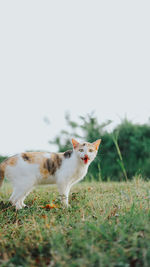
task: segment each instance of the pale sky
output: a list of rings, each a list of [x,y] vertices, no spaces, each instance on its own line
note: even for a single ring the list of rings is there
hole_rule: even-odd
[[[92,0],[60,1],[42,1],[35,0],[17,1],[1,0],[0,5],[0,155],[10,155],[27,150],[54,150],[54,147],[48,144],[48,140],[52,140],[58,132],[66,127],[64,116],[66,111],[70,112],[72,118],[77,120],[79,115],[84,115],[94,110],[100,123],[111,119],[115,125],[125,116],[135,122],[146,123],[150,115],[150,1],[115,0],[97,1]],[[50,119],[50,126],[46,125],[42,119],[46,116]]]

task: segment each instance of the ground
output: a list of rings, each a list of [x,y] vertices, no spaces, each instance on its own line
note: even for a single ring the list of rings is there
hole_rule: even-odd
[[[21,210],[16,212],[7,200],[11,192],[11,188],[9,184],[5,183],[0,192],[0,266],[63,266],[68,267],[83,266],[116,266],[132,266],[149,266],[150,262],[150,182],[145,182],[136,177],[132,182],[122,183],[113,182],[101,183],[103,182],[80,183],[73,187],[70,196],[70,201],[71,207],[67,209],[63,209],[60,204],[58,194],[56,188],[48,186],[38,187],[31,193],[25,201],[29,208]],[[48,204],[47,208],[43,208]]]

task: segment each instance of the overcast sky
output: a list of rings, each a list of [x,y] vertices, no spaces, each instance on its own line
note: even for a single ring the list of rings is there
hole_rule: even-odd
[[[99,122],[103,122],[108,119],[113,120],[114,125],[120,122],[120,118],[127,117],[135,122],[143,123],[147,122],[150,115],[150,1],[115,0],[97,1],[92,0],[44,1],[33,0],[19,1],[0,1],[0,154],[9,155],[27,150],[52,150],[53,147],[48,144],[48,140],[52,140],[58,132],[66,127],[64,116],[65,112],[69,111],[73,119],[77,119],[79,115],[84,115],[94,110]],[[50,119],[50,126],[46,125],[42,119],[46,116]]]

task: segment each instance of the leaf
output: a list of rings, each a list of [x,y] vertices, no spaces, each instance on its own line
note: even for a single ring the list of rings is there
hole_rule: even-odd
[[[58,208],[58,206],[56,204],[52,203],[50,204],[46,204],[46,206],[42,206],[42,208],[49,209],[50,210],[51,209]]]
[[[88,191],[90,191],[94,189],[92,187],[88,187]]]

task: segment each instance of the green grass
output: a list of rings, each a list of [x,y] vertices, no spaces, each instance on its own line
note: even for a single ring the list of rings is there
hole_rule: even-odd
[[[125,266],[149,266],[150,262],[150,182],[145,182],[137,178],[131,182],[123,183],[110,182],[106,183],[95,182],[89,183],[81,183],[73,187],[70,196],[70,202],[71,206],[68,210],[61,207],[55,209],[47,210],[40,207],[52,202],[54,198],[59,206],[58,194],[56,188],[48,186],[38,187],[30,194],[26,200],[29,209],[24,209],[17,212],[9,204],[7,200],[11,192],[10,187],[6,182],[0,192],[0,266],[63,266],[67,267],[84,266],[116,266],[120,267]]]

